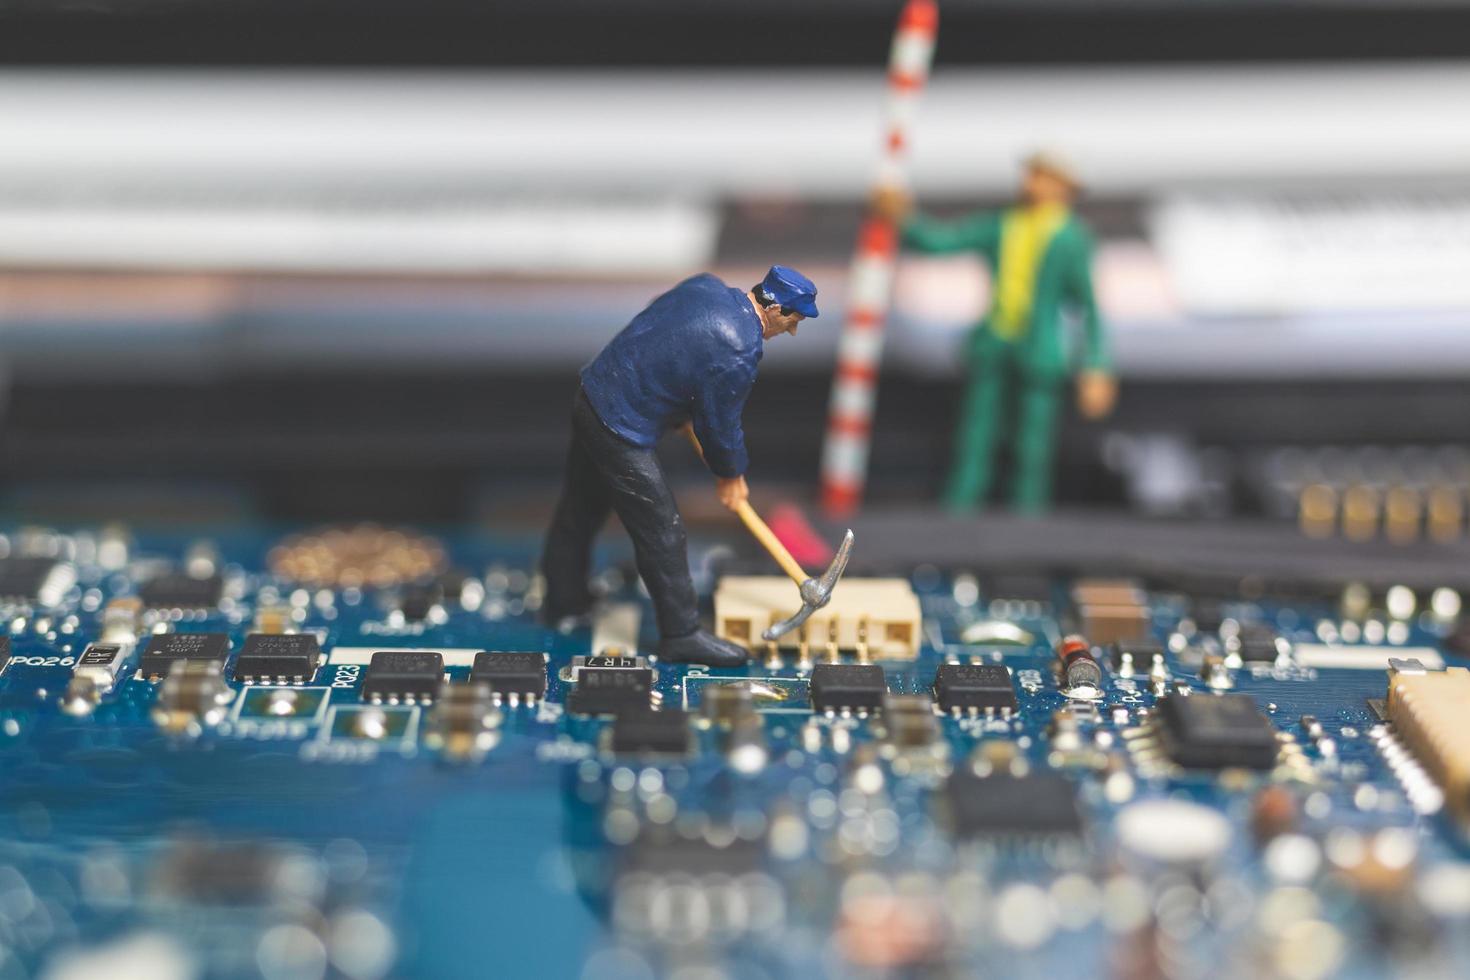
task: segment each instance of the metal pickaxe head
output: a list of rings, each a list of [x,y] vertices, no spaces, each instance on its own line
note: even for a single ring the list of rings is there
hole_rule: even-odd
[[[761,634],[764,640],[773,641],[804,624],[811,615],[829,602],[835,586],[847,566],[854,539],[853,531],[848,529],[832,561],[819,578],[808,577],[800,584],[799,589],[802,605],[796,613],[787,619],[768,628]]]

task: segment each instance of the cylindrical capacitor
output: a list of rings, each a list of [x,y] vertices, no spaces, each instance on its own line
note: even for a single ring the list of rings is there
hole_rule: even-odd
[[[1102,670],[1092,653],[1090,645],[1084,637],[1077,635],[1069,635],[1063,638],[1057,649],[1065,689],[1070,690],[1087,687],[1100,691],[1103,685]]]
[[[1298,806],[1295,794],[1281,786],[1268,786],[1256,794],[1252,801],[1250,821],[1252,833],[1258,843],[1264,845],[1277,836],[1294,831],[1298,821]]]

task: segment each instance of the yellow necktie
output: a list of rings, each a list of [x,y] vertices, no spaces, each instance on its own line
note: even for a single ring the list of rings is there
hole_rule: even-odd
[[[1017,207],[1007,212],[1002,221],[1000,249],[991,322],[991,330],[1005,341],[1012,342],[1022,336],[1029,327],[1041,262],[1051,241],[1068,216],[1068,209],[1059,203],[1029,207]]]

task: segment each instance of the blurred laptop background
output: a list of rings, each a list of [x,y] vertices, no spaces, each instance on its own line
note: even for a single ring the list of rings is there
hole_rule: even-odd
[[[748,286],[774,261],[797,265],[821,286],[824,318],[769,352],[747,414],[754,488],[812,501],[852,240],[877,157],[887,48],[898,3],[859,0],[588,3],[582,0],[274,2],[107,0],[65,5],[11,0],[0,9],[0,500],[11,519],[200,518],[460,520],[536,514],[558,477],[576,370],[654,294],[699,269]],[[1470,6],[1450,2],[945,0],[933,77],[914,128],[913,176],[920,205],[942,215],[1009,199],[1021,157],[1038,144],[1064,150],[1087,178],[1081,210],[1101,239],[1094,273],[1124,390],[1117,412],[1102,424],[1068,419],[1061,440],[1058,501],[1158,515],[1295,519],[1332,504],[1321,533],[1340,533],[1345,504],[1372,505],[1372,535],[1388,526],[1390,500],[1416,507],[1413,534],[1459,534],[1470,460]],[[976,261],[906,256],[900,270],[879,398],[869,499],[876,506],[933,501],[943,476],[960,385],[958,346],[989,288]],[[670,464],[690,483],[704,479],[686,449],[670,444]]]

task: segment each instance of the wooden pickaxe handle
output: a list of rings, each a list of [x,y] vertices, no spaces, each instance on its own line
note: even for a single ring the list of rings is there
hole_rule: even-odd
[[[785,573],[799,586],[809,577],[801,566],[763,520],[755,511],[748,501],[743,501],[736,507],[736,513],[753,535],[780,565]],[[686,425],[683,430],[697,453],[703,458],[702,447],[691,425]]]
[[[761,543],[793,581],[799,586],[809,577],[802,567],[747,501],[742,501],[736,508],[737,515],[756,538]]]

